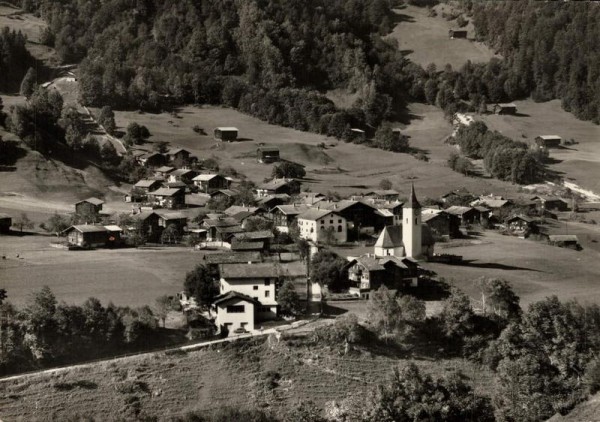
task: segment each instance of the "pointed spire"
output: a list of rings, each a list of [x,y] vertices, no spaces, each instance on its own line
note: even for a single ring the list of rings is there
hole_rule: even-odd
[[[408,202],[405,207],[414,209],[421,208],[421,207],[416,197],[414,186],[414,182],[411,185],[411,192],[409,197]]]

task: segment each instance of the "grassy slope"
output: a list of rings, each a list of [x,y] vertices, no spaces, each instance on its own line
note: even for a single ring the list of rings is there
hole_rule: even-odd
[[[427,17],[428,9],[409,5],[396,11],[400,22],[389,36],[398,41],[400,50],[405,52],[409,59],[425,67],[433,62],[440,70],[448,63],[456,69],[460,68],[468,59],[475,63],[486,62],[496,55],[484,44],[464,39],[449,39],[448,33],[449,29],[457,29],[456,21],[448,21],[442,17],[442,11],[448,9],[448,5],[442,4],[434,8],[439,15],[435,17]],[[465,27],[468,31],[468,37],[473,38],[474,34],[472,22]]]
[[[591,122],[578,120],[573,115],[562,110],[558,99],[544,103],[536,103],[531,100],[515,101],[519,114],[515,116],[490,114],[481,118],[490,128],[496,130],[513,139],[532,143],[535,137],[541,135],[557,135],[565,139],[574,139],[579,143],[563,148],[550,150],[550,157],[558,162],[549,166],[553,170],[564,173],[565,178],[585,188],[600,192],[600,126],[596,125]]]
[[[133,395],[139,396],[142,414],[158,415],[163,419],[169,416],[182,415],[187,411],[212,409],[222,406],[265,406],[276,411],[284,410],[296,402],[310,400],[322,406],[328,401],[343,399],[347,394],[362,393],[385,379],[394,365],[405,365],[407,360],[391,356],[374,355],[368,352],[344,357],[339,353],[343,347],[326,348],[322,347],[308,349],[303,346],[296,347],[284,341],[279,344],[260,339],[184,354],[129,359],[115,364],[98,364],[93,367],[58,375],[45,375],[19,381],[8,382],[2,386],[4,391],[0,396],[0,415],[10,420],[40,420],[52,417],[59,419],[71,414],[103,415],[106,420],[130,417],[124,401]],[[432,361],[420,359],[415,363],[438,376],[460,369],[469,379],[478,378],[474,385],[480,393],[486,393],[485,386],[490,380],[490,374],[481,368],[460,359]],[[117,391],[117,386],[124,379],[140,380],[143,390],[133,394],[125,394]],[[279,385],[272,390],[264,388],[261,381],[268,370],[276,371],[282,376]],[[74,385],[78,382],[82,385],[62,392],[59,385]]]

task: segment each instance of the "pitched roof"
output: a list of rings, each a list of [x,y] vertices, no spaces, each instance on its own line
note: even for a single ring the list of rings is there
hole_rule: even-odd
[[[191,152],[183,148],[177,148],[175,149],[169,150],[168,154],[170,155],[174,155],[179,153],[182,152],[187,152],[189,155],[190,153]]]
[[[418,201],[416,197],[414,186],[414,184],[411,184],[411,190],[408,201],[405,205],[405,208],[411,208],[416,209],[421,208],[421,206]]]
[[[540,138],[543,140],[554,140],[559,139],[559,140],[563,139],[559,136],[557,135],[541,135],[537,137]]]
[[[257,263],[249,264],[225,264],[221,265],[220,270],[221,277],[225,279],[230,278],[236,279],[255,278],[259,278],[278,277],[278,268],[272,263]]]
[[[387,189],[389,190],[376,190],[368,192],[364,195],[368,196],[372,195],[379,196],[395,196],[400,195],[398,191],[391,189]]]
[[[515,107],[517,106],[513,103],[497,103],[496,106],[503,107],[517,108]]]
[[[480,204],[482,204],[488,207],[493,208],[500,208],[508,204],[510,204],[511,200],[501,199],[484,199],[480,201]]]
[[[239,130],[235,127],[219,127],[215,128],[221,131],[237,131]]]
[[[279,148],[277,147],[269,146],[271,147],[264,146],[263,147],[259,147],[258,146],[257,151],[264,152],[279,152]]]
[[[203,224],[209,227],[223,227],[236,226],[240,223],[234,219],[230,217],[218,217],[220,218],[212,219],[204,219]]]
[[[299,215],[298,214],[298,219],[308,220],[313,221],[315,221],[326,216],[330,214],[336,214],[334,211],[326,209],[309,209],[303,213]]]
[[[258,189],[265,190],[275,190],[282,187],[289,185],[292,181],[293,180],[283,179],[274,179],[270,181],[262,184],[258,186]]]
[[[76,230],[82,233],[106,232],[108,231],[104,226],[96,225],[73,225],[63,231],[63,233],[66,232],[73,230]]]
[[[315,205],[319,209],[327,209],[336,211],[341,212],[353,206],[360,204],[368,207],[374,210],[378,209],[372,204],[366,201],[344,200],[338,201],[320,201]]]
[[[108,231],[115,232],[122,232],[123,230],[120,226],[114,225],[108,225],[104,226]]]
[[[228,208],[224,210],[224,213],[228,215],[232,216],[235,214],[242,212],[250,212],[253,214],[260,210],[259,209],[258,207],[250,207],[235,205],[233,205]]]
[[[104,204],[104,201],[95,197],[92,197],[85,199],[78,202],[75,204],[78,204],[86,202],[90,203],[94,205],[100,205]]]
[[[447,213],[441,212],[437,212],[439,213],[432,213],[422,214],[422,222],[425,223],[429,221],[433,220],[437,218],[447,218]]]
[[[457,216],[461,216],[466,213],[470,211],[475,210],[471,207],[461,206],[452,206],[444,210],[448,213]]]
[[[177,194],[182,193],[182,189],[180,188],[160,188],[155,191],[151,192],[150,195],[159,196],[173,196]]]
[[[176,169],[174,167],[166,166],[162,166],[154,170],[157,172],[166,173],[172,172]]]
[[[4,213],[0,213],[0,219],[2,219],[13,218],[9,215]]]
[[[242,227],[238,225],[234,226],[220,227],[216,227],[216,231],[221,234],[231,234],[240,233],[244,231]]]
[[[167,212],[158,210],[154,212],[160,217],[166,220],[187,219],[187,216],[180,212]]]
[[[151,179],[143,179],[139,181],[133,186],[138,187],[144,187],[148,188],[156,184],[160,183],[159,181]]]
[[[279,211],[286,215],[298,215],[310,209],[308,205],[304,204],[289,204],[285,205],[279,205],[275,207],[270,211],[273,212],[276,210],[280,210]]]
[[[233,197],[238,195],[240,194],[236,191],[229,189],[220,189],[210,194],[211,196],[211,197],[216,195],[220,193],[230,197]]]
[[[260,250],[264,249],[265,243],[262,241],[249,242],[245,241],[241,241],[234,238],[231,244],[231,251],[247,251]]]
[[[224,177],[218,174],[200,174],[192,179],[192,180],[197,181],[209,181],[216,177]]]
[[[260,305],[259,301],[251,297],[241,293],[234,291],[230,291],[222,295],[216,297],[213,302],[216,305],[235,299],[240,299],[252,303],[256,305]]]
[[[507,222],[510,222],[516,220],[522,220],[528,223],[530,223],[534,221],[533,219],[528,216],[524,215],[517,215],[507,219]]]
[[[141,212],[132,216],[134,219],[142,221],[145,220],[153,215],[159,216],[158,215],[156,212],[152,211],[144,211],[142,212]]]
[[[190,173],[196,173],[192,170],[188,169],[176,169],[171,172],[170,175],[179,176],[181,176]]]
[[[261,254],[258,252],[241,252],[237,253],[223,252],[225,253],[208,254],[204,256],[203,260],[208,264],[231,264],[236,263],[259,262],[263,261]]]
[[[388,248],[392,248],[399,247],[403,246],[402,233],[402,226],[386,226],[382,231],[377,240],[374,247]]]
[[[265,204],[269,202],[274,200],[278,200],[287,201],[290,197],[289,195],[284,193],[285,194],[273,194],[263,197],[257,199],[257,203],[260,204]]]
[[[246,232],[241,233],[237,233],[234,237],[239,240],[246,239],[250,240],[265,239],[273,239],[274,237],[273,232],[272,232],[268,230],[264,230],[260,231]]]

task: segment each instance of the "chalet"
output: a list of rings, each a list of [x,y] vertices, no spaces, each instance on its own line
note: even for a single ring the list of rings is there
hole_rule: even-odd
[[[442,210],[438,210],[424,209],[422,212],[422,222],[427,224],[430,228],[433,235],[437,237],[456,238],[460,236],[460,218],[457,216]]]
[[[511,232],[515,234],[521,235],[525,237],[532,232],[536,231],[536,225],[533,219],[528,216],[522,215],[518,215],[508,218],[506,221],[506,228]]]
[[[271,242],[274,238],[273,232],[269,230],[264,230],[262,231],[246,232],[242,232],[234,234],[233,237],[237,242],[261,242],[267,251],[268,250]]]
[[[137,214],[133,215],[134,225],[127,228],[127,234],[130,235],[136,234],[151,242],[155,242],[159,241],[163,228],[159,224],[159,215],[152,211],[144,211]]]
[[[548,240],[549,244],[560,247],[568,248],[576,250],[580,250],[582,249],[577,236],[575,235],[549,235]]]
[[[510,104],[503,103],[505,104],[495,104],[492,108],[493,113],[501,115],[515,115],[517,112],[517,108],[515,104],[513,103],[508,103]]]
[[[479,223],[481,222],[481,213],[476,209],[472,207],[462,206],[451,206],[445,210],[445,212],[458,218],[461,225],[467,225]]]
[[[347,241],[347,222],[345,218],[338,213],[331,210],[323,209],[310,209],[297,217],[301,238],[312,241],[316,243],[332,240],[337,243],[342,243]]]
[[[219,267],[220,279],[220,291],[222,295],[232,291],[244,294],[255,300],[260,302],[257,318],[261,320],[273,319],[277,316],[276,287],[280,274],[280,268],[272,263],[255,263],[249,264],[224,264]]]
[[[231,251],[237,252],[248,251],[259,251],[257,252],[267,251],[268,249],[263,241],[253,241],[239,240],[234,237],[231,240]]]
[[[167,212],[158,210],[154,213],[159,216],[158,222],[158,226],[164,229],[170,226],[170,225],[174,225],[179,233],[182,234],[187,224],[187,217],[183,214],[179,212]]]
[[[274,223],[274,227],[279,231],[283,233],[289,232],[289,228],[296,224],[296,220],[298,216],[311,208],[307,205],[303,204],[289,204],[287,205],[279,205],[273,208],[270,212]]]
[[[168,179],[169,183],[180,182],[184,183],[187,185],[193,184],[193,179],[199,174],[195,170],[187,169],[176,169],[168,174]]]
[[[271,163],[276,162],[280,160],[280,153],[279,148],[275,147],[266,147],[265,146],[257,148],[257,161],[260,163]]]
[[[109,245],[109,231],[104,226],[98,225],[75,225],[68,228],[62,232],[62,235],[67,237],[67,242],[71,245],[77,246],[83,248],[89,248],[104,247]]]
[[[233,199],[239,196],[239,192],[229,189],[222,189],[215,191],[210,194],[211,198],[212,199],[216,199],[220,200],[227,199]]]
[[[161,182],[157,180],[151,179],[143,179],[139,181],[134,185],[134,190],[140,191],[141,192],[145,194],[156,190],[160,188],[161,184]]]
[[[201,225],[207,230],[207,239],[210,241],[217,241],[228,242],[232,238],[234,234],[243,232],[244,231],[235,219],[228,217],[221,217],[213,219],[205,219]]]
[[[261,304],[258,300],[233,290],[216,297],[213,302],[214,310],[216,314],[215,323],[219,332],[229,335],[255,331],[255,322],[259,310],[263,310]]]
[[[105,202],[95,197],[91,197],[84,200],[80,201],[75,204],[75,213],[79,215],[98,215],[102,211],[102,207]]]
[[[536,205],[540,210],[544,210],[567,211],[570,204],[565,200],[561,198],[556,197],[540,196],[535,196],[530,199],[536,204]]]
[[[496,196],[490,195],[488,196],[482,196],[478,199],[470,203],[471,206],[483,206],[488,208],[492,210],[497,209],[511,207],[515,203],[509,199],[505,199],[500,196]]]
[[[271,195],[282,194],[294,195],[300,192],[300,184],[298,181],[291,179],[274,179],[258,186],[257,191],[257,197],[263,197]]]
[[[164,155],[157,152],[150,152],[152,153],[147,153],[139,156],[138,161],[145,167],[150,168],[154,168],[158,167],[163,166],[167,163],[167,159]]]
[[[268,195],[264,197],[260,197],[256,202],[257,206],[264,211],[268,211],[274,208],[275,206],[284,204],[288,202],[291,197],[287,194],[278,194],[274,195]]]
[[[359,238],[361,234],[371,234],[375,233],[377,223],[380,219],[377,214],[377,208],[373,205],[369,203],[361,201],[343,200],[339,201],[321,201],[315,206],[319,209],[326,209],[331,210],[344,217],[347,223],[347,228],[349,240],[355,240]]]
[[[6,214],[2,213],[0,213],[0,233],[4,233],[5,234],[10,232],[10,228],[12,225],[12,217]]]
[[[535,141],[536,145],[541,148],[556,148],[560,146],[562,142],[562,138],[560,136],[554,135],[540,135],[542,136],[537,136],[534,141]]]
[[[389,190],[377,190],[366,193],[365,196],[377,199],[380,199],[389,201],[393,201],[398,200],[400,193],[395,190],[391,189]]]
[[[218,127],[214,129],[214,139],[218,141],[236,141],[238,137],[238,129],[234,127]]]
[[[165,180],[167,179],[169,174],[175,170],[175,168],[174,167],[166,166],[163,166],[159,167],[154,170],[155,174],[156,177]]]
[[[467,205],[475,199],[476,199],[474,195],[472,195],[469,191],[464,188],[460,188],[449,192],[445,194],[441,197],[441,201],[446,204],[453,205]]]
[[[157,206],[169,209],[174,209],[183,207],[185,204],[185,190],[181,188],[161,188],[148,193],[148,201],[152,203]]]
[[[190,164],[191,160],[191,154],[188,150],[181,148],[177,148],[179,149],[174,149],[169,151],[166,155],[169,162],[175,167],[184,167]]]
[[[449,32],[449,38],[452,39],[460,39],[458,38],[466,39],[469,32],[465,29],[450,29]]]
[[[302,192],[295,196],[295,202],[310,205],[312,205],[325,199],[326,198],[324,194],[317,192]]]
[[[218,174],[202,174],[197,176],[192,179],[195,185],[198,186],[200,192],[209,194],[222,189],[229,189],[231,182],[230,180]]]
[[[372,290],[376,290],[383,285],[390,289],[397,290],[401,290],[418,285],[418,278],[419,266],[412,258],[399,258],[394,256],[376,257],[370,253],[350,260],[346,267],[351,286],[349,292],[368,300]]]
[[[374,257],[386,257],[393,256],[401,258],[406,256],[406,252],[403,237],[403,226],[387,226],[381,232],[374,246]],[[433,255],[435,240],[428,225],[422,223],[421,228],[421,254],[426,257],[429,257]]]

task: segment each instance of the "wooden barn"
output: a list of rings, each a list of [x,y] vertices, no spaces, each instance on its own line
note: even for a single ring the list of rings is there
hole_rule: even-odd
[[[71,245],[78,246],[82,248],[89,248],[104,247],[110,245],[109,236],[111,232],[103,226],[99,225],[74,225],[63,231],[62,234],[67,237],[67,242]]]
[[[198,186],[200,192],[210,194],[219,190],[224,189],[229,189],[231,182],[230,180],[218,174],[202,174],[193,178],[193,181],[196,186]]]
[[[257,149],[257,161],[260,163],[271,163],[276,162],[280,160],[280,153],[279,148],[275,147],[268,147],[264,146]]]
[[[449,38],[452,39],[456,39],[460,38],[465,39],[467,38],[468,32],[466,29],[450,29],[449,32]]]
[[[218,127],[214,129],[214,139],[218,141],[236,141],[238,137],[238,129],[235,127]]]
[[[582,248],[576,235],[548,235],[548,241],[550,245],[567,248],[578,250],[582,249]]]
[[[181,188],[161,188],[148,194],[148,201],[158,206],[169,209],[182,208],[185,204],[185,190]]]
[[[76,214],[81,215],[98,215],[102,211],[102,207],[105,202],[95,197],[91,197],[84,200],[80,201],[75,204],[75,210]]]
[[[543,148],[556,148],[560,146],[562,142],[562,138],[560,136],[554,135],[542,135],[535,138],[535,142],[538,147]]]
[[[501,104],[495,104],[492,109],[495,114],[504,115],[513,115],[517,114],[517,108],[515,104],[513,103],[505,103]]]

